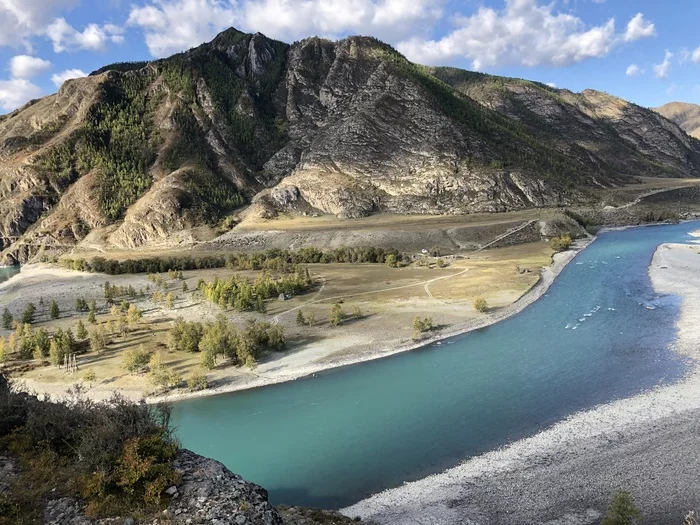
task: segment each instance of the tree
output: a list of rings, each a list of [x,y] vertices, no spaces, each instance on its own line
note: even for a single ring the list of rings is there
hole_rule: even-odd
[[[315,323],[315,314],[313,311],[309,312],[305,315],[306,323],[307,326],[313,326]]]
[[[342,323],[345,317],[345,314],[340,304],[336,303],[329,309],[329,322],[331,326],[335,327]]]
[[[131,304],[127,311],[127,318],[129,323],[132,327],[138,324],[142,317],[142,312],[135,304]]]
[[[187,385],[189,390],[193,392],[196,391],[204,390],[208,388],[208,381],[207,377],[205,373],[199,371],[195,371],[187,380]]]
[[[49,355],[50,347],[50,338],[48,333],[45,329],[41,328],[35,332],[32,338],[32,343],[34,347],[34,357],[37,359],[42,359]]]
[[[88,332],[82,320],[78,320],[78,322],[76,326],[76,336],[80,341],[85,340],[88,336]]]
[[[144,346],[142,344],[137,348],[133,348],[125,351],[123,358],[123,365],[126,370],[132,373],[144,371],[148,365],[151,359],[151,354],[145,350]]]
[[[7,361],[9,357],[9,348],[4,338],[0,337],[0,363],[3,363]]]
[[[487,302],[484,298],[480,297],[476,297],[473,302],[473,306],[476,311],[480,313],[486,313],[488,310],[488,306]]]
[[[641,517],[639,509],[635,506],[633,498],[629,492],[620,490],[613,495],[605,517],[600,525],[633,525],[637,519]]]
[[[91,331],[89,335],[90,347],[92,351],[98,354],[102,353],[106,347],[106,335],[104,329],[100,326]]]
[[[87,320],[89,323],[95,325],[97,322],[95,310],[91,309],[88,313]]]
[[[182,286],[182,291],[186,293],[187,292],[189,291],[188,285],[186,281],[183,281]]]
[[[51,319],[57,319],[62,316],[61,315],[61,310],[58,306],[58,304],[55,299],[51,299],[51,306],[49,306],[49,310],[51,314]]]
[[[174,308],[174,297],[172,293],[167,293],[166,298],[165,296],[166,306],[169,310]]]
[[[306,325],[306,319],[301,309],[297,311],[296,321],[297,325],[302,326]]]
[[[388,267],[392,268],[396,268],[398,264],[397,257],[393,254],[388,254],[385,258],[385,263]]]
[[[559,237],[556,237],[550,240],[550,247],[556,252],[560,252],[565,251],[569,249],[573,241],[570,235],[566,234]]]
[[[175,388],[179,385],[182,380],[181,375],[169,368],[164,364],[162,355],[160,353],[156,353],[151,356],[148,366],[149,366],[149,379],[154,386],[159,391],[167,390]]]
[[[444,268],[446,265],[445,261],[441,258],[438,258],[436,262],[438,268]]]
[[[75,308],[77,312],[88,312],[89,308],[87,303],[84,298],[82,298],[78,297],[77,299],[76,297],[76,303]]]
[[[13,325],[14,319],[12,315],[9,311],[8,308],[4,308],[2,316],[2,328],[5,330],[11,330]]]
[[[31,302],[27,304],[22,315],[22,324],[31,324],[34,322],[36,310],[36,306]]]

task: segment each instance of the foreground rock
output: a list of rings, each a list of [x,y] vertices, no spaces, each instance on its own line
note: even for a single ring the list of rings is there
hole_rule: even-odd
[[[151,524],[203,524],[228,525],[281,525],[285,523],[276,509],[269,503],[267,491],[257,485],[247,482],[218,462],[198,455],[183,449],[174,463],[175,469],[182,474],[182,485],[167,490],[170,501],[161,516],[147,521]],[[128,516],[99,520],[92,520],[85,517],[81,503],[69,498],[49,501],[44,515],[46,524],[53,525],[76,524],[80,525],[97,524],[101,525],[114,524],[127,525],[135,523],[134,519]]]

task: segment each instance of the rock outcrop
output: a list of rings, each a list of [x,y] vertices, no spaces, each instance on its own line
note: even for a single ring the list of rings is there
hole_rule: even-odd
[[[187,232],[205,224],[213,225],[235,213],[243,217],[274,218],[278,213],[335,215],[342,218],[357,218],[375,213],[422,214],[462,214],[581,204],[596,199],[590,189],[622,185],[639,175],[681,177],[700,176],[700,143],[659,114],[603,93],[587,90],[578,94],[526,81],[497,77],[448,68],[427,68],[412,64],[393,49],[374,38],[352,37],[336,42],[312,37],[292,45],[231,29],[193,50],[149,63],[113,64],[87,78],[67,81],[56,94],[34,102],[0,119],[0,248],[2,260],[26,260],[46,250],[62,250],[89,239],[102,238],[108,247],[127,248],[193,240]]]

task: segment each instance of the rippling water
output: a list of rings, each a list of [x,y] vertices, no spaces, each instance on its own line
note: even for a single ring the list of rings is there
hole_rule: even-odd
[[[315,377],[256,390],[185,401],[176,405],[173,418],[183,445],[199,453],[222,461],[232,470],[268,489],[273,502],[328,507],[346,506],[370,494],[451,467],[466,458],[532,434],[581,409],[631,395],[658,384],[679,379],[687,366],[668,348],[675,338],[675,324],[679,311],[679,298],[658,296],[651,287],[647,269],[656,247],[663,242],[683,242],[698,224],[647,227],[605,233],[562,272],[547,295],[520,314],[491,327],[463,335],[436,346],[319,374]]]

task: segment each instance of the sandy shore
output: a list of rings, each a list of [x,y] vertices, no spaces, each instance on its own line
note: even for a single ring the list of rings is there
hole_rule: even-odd
[[[623,488],[632,492],[643,514],[643,523],[682,523],[685,511],[700,509],[700,495],[696,490],[700,469],[700,367],[695,366],[681,382],[576,414],[537,435],[475,458],[442,473],[373,496],[342,511],[348,515],[379,523],[396,525],[417,523],[580,524],[598,523],[613,491]],[[695,361],[700,355],[700,259],[697,245],[662,245],[656,251],[649,272],[657,293],[678,295],[683,299],[675,351]]]

